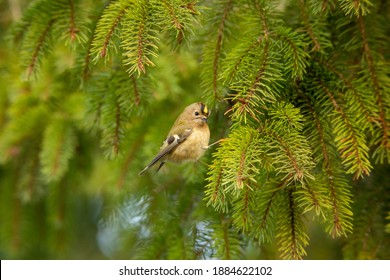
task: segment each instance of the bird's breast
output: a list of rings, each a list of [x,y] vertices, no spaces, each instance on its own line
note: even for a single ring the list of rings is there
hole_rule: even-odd
[[[204,153],[209,143],[210,133],[208,126],[207,125],[199,128],[194,128],[190,136],[184,141],[177,146],[167,158],[167,160],[177,162],[191,161],[195,161],[199,159]]]

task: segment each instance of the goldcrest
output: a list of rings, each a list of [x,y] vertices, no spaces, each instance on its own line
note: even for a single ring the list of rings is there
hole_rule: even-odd
[[[163,166],[165,162],[175,162],[179,163],[187,161],[197,161],[202,156],[209,146],[210,131],[207,123],[210,112],[205,104],[198,102],[187,106],[174,123],[166,139],[163,143],[158,154],[153,159],[139,174],[140,175],[157,163],[159,162],[160,164],[157,171]]]

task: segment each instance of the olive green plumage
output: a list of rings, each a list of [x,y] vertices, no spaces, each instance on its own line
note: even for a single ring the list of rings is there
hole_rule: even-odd
[[[194,103],[186,107],[176,120],[162,145],[158,154],[153,159],[139,174],[142,175],[147,170],[158,162],[160,162],[159,170],[165,162],[169,161],[178,163],[188,161],[196,161],[203,155],[208,146],[210,135],[209,128],[207,122],[209,114],[210,113],[206,105],[200,102]]]

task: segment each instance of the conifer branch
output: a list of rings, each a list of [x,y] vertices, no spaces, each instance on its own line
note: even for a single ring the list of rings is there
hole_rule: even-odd
[[[319,82],[322,88],[325,92],[329,98],[335,110],[339,115],[344,124],[335,125],[335,129],[337,132],[336,143],[337,143],[341,158],[343,159],[343,163],[349,168],[347,172],[350,173],[354,173],[354,178],[357,179],[365,175],[369,175],[372,167],[369,161],[368,156],[368,148],[366,144],[363,135],[357,131],[352,124],[349,118],[344,111],[344,109],[340,106],[331,92],[324,84],[321,80]],[[347,129],[344,133],[341,129]],[[340,127],[341,125],[346,127],[342,128]]]
[[[299,196],[297,200],[299,202],[299,206],[303,209],[303,213],[309,212],[314,209],[317,216],[320,215],[324,216],[324,210],[328,205],[326,202],[324,191],[321,185],[317,183],[313,180],[306,182],[302,182],[297,183],[297,196]]]
[[[343,215],[341,212],[339,205],[341,198],[339,198],[338,193],[336,189],[337,188],[335,180],[337,180],[337,175],[335,175],[331,166],[330,156],[327,145],[325,143],[325,138],[323,129],[317,116],[313,111],[314,116],[315,114],[315,121],[321,145],[322,154],[324,159],[324,167],[326,174],[327,181],[329,188],[330,199],[332,208],[333,221],[332,222],[333,224],[331,234],[334,239],[336,236],[345,235],[348,229],[343,226],[343,221],[341,220]]]
[[[87,40],[86,37],[87,36],[86,29],[84,25],[84,21],[80,1],[70,0],[58,0],[56,1],[50,1],[50,10],[52,17],[56,21],[55,32],[61,32],[62,38],[65,42],[65,44],[72,44],[75,49],[76,47],[74,44],[76,40],[79,42],[83,43]]]
[[[289,209],[290,217],[289,215],[290,220],[291,232],[291,237],[292,241],[291,244],[291,248],[289,254],[291,254],[291,258],[294,259],[298,259],[301,257],[299,253],[297,251],[297,234],[295,226],[296,222],[296,218],[294,214],[295,207],[292,195],[292,190],[287,190],[288,194]]]
[[[277,28],[278,39],[280,39],[283,44],[281,51],[283,54],[284,62],[287,72],[291,78],[296,79],[294,78],[302,79],[304,75],[309,64],[308,59],[309,61],[310,56],[307,52],[307,45],[308,45],[306,37],[290,29],[286,29],[285,27]]]
[[[88,30],[87,35],[88,39],[87,39],[84,47],[81,52],[78,53],[78,58],[76,68],[78,71],[82,73],[81,80],[81,86],[84,86],[92,74],[92,62],[94,59],[93,55],[94,55],[93,51],[95,47],[94,44],[96,34],[97,30],[97,26],[100,21],[95,21],[91,23],[90,23],[88,28],[85,28]],[[99,57],[99,55],[96,56]]]
[[[184,37],[184,25],[179,19],[174,6],[171,2],[166,0],[162,0],[163,5],[167,11],[167,15],[168,14],[172,25],[175,30],[176,30],[177,34],[176,36],[178,45],[179,44],[181,44]]]
[[[320,164],[323,160],[322,168],[325,172],[325,176],[324,176],[328,190],[330,205],[330,209],[332,217],[330,229],[330,233],[332,237],[344,235],[351,231],[351,225],[349,220],[351,219],[352,215],[350,208],[350,195],[347,184],[345,183],[345,179],[341,178],[340,173],[335,166],[337,165],[337,161],[334,157],[330,150],[330,144],[326,139],[326,133],[319,115],[314,107],[308,96],[303,95],[311,118],[314,122],[316,133],[311,132],[317,140],[312,139],[311,142],[314,147],[319,141],[320,151],[316,153],[323,159],[316,164]]]
[[[135,158],[140,147],[143,143],[145,134],[142,134],[133,144],[126,156],[124,162],[121,166],[121,168],[117,182],[117,187],[118,189],[122,189],[126,182],[126,177],[128,174],[132,163],[134,158]]]
[[[225,78],[225,83],[231,82],[234,78],[238,76],[238,72],[242,63],[243,63],[245,58],[251,54],[252,52],[256,50],[263,41],[262,38],[256,38],[258,39],[252,41],[248,46],[246,46],[241,50],[239,55],[235,60],[234,64],[232,66],[228,65],[227,66],[224,74],[223,75]]]
[[[377,72],[375,68],[375,64],[368,41],[366,33],[366,30],[363,17],[358,17],[358,21],[359,27],[363,42],[363,51],[364,57],[367,63],[374,92],[379,109],[379,122],[381,123],[381,127],[383,132],[382,137],[380,144],[386,151],[390,151],[389,130],[389,125],[386,116],[385,105],[384,100],[381,89],[379,83]]]
[[[248,104],[252,97],[255,93],[257,87],[261,86],[260,80],[264,79],[264,73],[267,67],[269,66],[268,61],[269,58],[268,53],[269,49],[267,41],[264,46],[263,52],[264,52],[263,56],[264,58],[257,73],[253,82],[250,86],[248,91],[247,94],[244,93],[246,97],[245,97],[243,102],[241,103],[245,105]],[[257,119],[256,116],[251,116],[255,119]]]
[[[109,5],[104,11],[101,17],[97,23],[92,43],[92,47],[91,54],[95,56],[94,60],[96,60],[100,57],[106,57],[110,43],[111,43],[114,35],[124,15],[130,4],[123,4],[122,1],[112,1]]]
[[[321,12],[325,12],[326,11],[328,6],[330,6],[329,0],[323,0],[322,3],[321,8]]]
[[[239,197],[234,203],[233,210],[234,211],[232,216],[233,220],[233,224],[237,227],[237,229],[242,231],[247,232],[252,228],[252,216],[251,207],[255,201],[253,199],[254,191],[248,184],[243,187]]]
[[[88,42],[87,46],[82,64],[82,81],[85,82],[87,81],[90,76],[90,63],[91,57],[92,43],[92,39]]]
[[[60,181],[68,170],[69,165],[69,161],[74,155],[76,143],[76,138],[73,129],[66,120],[59,118],[53,118],[53,119],[46,128],[43,136],[42,145],[40,156],[41,170],[47,182]]]
[[[204,200],[207,200],[207,206],[211,205],[215,210],[222,212],[227,212],[227,207],[225,195],[222,188],[222,181],[223,171],[220,161],[219,164],[217,158],[213,163],[210,169],[213,170],[208,173],[210,176],[206,179],[209,183],[206,185],[205,196]],[[213,174],[217,174],[216,176]]]
[[[349,79],[342,73],[329,63],[325,61],[320,61],[321,65],[325,66],[327,70],[336,75],[340,79],[347,90],[346,95],[347,100],[349,93],[353,98],[353,102],[357,107],[357,113],[363,113],[367,122],[370,123],[377,123],[375,110],[370,106],[372,102],[363,97],[356,87],[352,83],[351,79]]]
[[[269,183],[264,185],[258,190],[256,200],[256,211],[254,216],[255,222],[254,220],[255,225],[254,232],[255,236],[260,239],[260,242],[267,242],[271,241],[271,237],[273,237],[275,228],[274,227],[277,221],[276,220],[275,214],[277,206],[278,197],[281,191],[285,188],[287,184],[290,179],[289,177],[282,181],[276,186]]]
[[[105,57],[107,53],[107,49],[113,35],[115,30],[117,27],[125,11],[125,9],[123,9],[117,16],[110,29],[104,39],[103,44],[101,47],[100,53],[100,57]]]
[[[21,20],[14,25],[11,32],[13,36],[14,42],[24,41],[26,34],[28,34],[30,29],[36,22],[37,17],[36,14],[43,10],[43,12],[47,14],[47,16],[51,17],[51,11],[47,9],[47,3],[51,2],[47,0],[37,0],[30,3],[30,4],[23,13]],[[39,16],[39,22],[43,19],[48,19],[45,17]]]
[[[224,248],[224,259],[226,260],[230,260],[231,258],[229,235],[229,233],[228,222],[224,220],[221,221],[222,225],[223,234]]]
[[[254,1],[253,3],[259,15],[262,26],[262,32],[265,40],[268,41],[269,30],[267,16],[265,9],[264,9],[264,3],[262,3],[263,5],[262,5],[260,5],[260,1]]]
[[[121,111],[120,106],[118,102],[116,102],[115,109],[115,125],[113,139],[113,144],[114,154],[118,156],[120,139],[119,133],[120,135],[121,117]]]
[[[233,112],[232,118],[239,121],[247,122],[248,117],[259,123],[259,117],[265,113],[259,110],[261,108],[266,109],[265,102],[273,103],[278,98],[280,82],[283,80],[280,72],[281,66],[276,48],[274,45],[266,41],[264,37],[260,37],[250,43],[249,49],[246,44],[242,46],[237,46],[237,52],[233,51],[231,57],[226,58],[228,65],[224,74],[225,79],[229,77],[233,74],[235,75],[230,83],[230,87],[236,94],[229,98],[235,103],[226,113]]]
[[[28,80],[36,69],[38,64],[47,40],[50,35],[50,31],[54,23],[54,21],[52,18],[46,25],[46,27],[41,34],[36,42],[30,61],[28,65],[26,75],[27,73],[27,78]]]
[[[140,97],[140,93],[137,85],[137,81],[133,75],[131,76],[131,80],[133,87],[134,96],[135,104],[136,106],[140,106],[141,101]]]
[[[261,222],[259,226],[257,231],[261,232],[263,230],[266,228],[266,225],[270,216],[271,207],[274,202],[275,195],[277,194],[278,188],[271,193],[271,194],[270,198],[269,198],[265,208],[262,216],[260,220]],[[283,184],[284,185],[287,180],[285,180],[284,179]]]
[[[131,75],[136,72],[140,75],[142,73],[146,73],[146,67],[155,65],[152,60],[153,57],[157,57],[157,52],[158,47],[155,43],[158,41],[157,32],[153,25],[152,16],[153,8],[148,1],[138,1],[132,6],[132,10],[125,14],[125,18],[121,32],[121,40],[122,38],[121,46],[123,50],[123,64],[127,66],[127,71],[129,75]]]
[[[344,12],[346,15],[350,15],[354,14],[357,18],[361,18],[361,17],[366,15],[370,12],[369,9],[372,5],[372,3],[368,0],[339,0],[341,8]]]
[[[214,99],[217,100],[219,99],[218,95],[217,84],[219,69],[219,65],[220,57],[222,49],[222,45],[226,23],[229,13],[231,10],[233,5],[233,0],[229,0],[226,4],[226,5],[223,11],[222,18],[221,18],[217,33],[217,39],[214,52],[213,67],[213,89]]]
[[[304,171],[300,166],[296,157],[290,147],[287,141],[280,135],[277,132],[270,129],[264,128],[260,128],[260,133],[264,133],[280,145],[281,150],[284,152],[285,156],[289,159],[289,163],[291,164],[292,170],[288,171],[285,165],[284,172],[286,173],[285,178],[282,179],[288,178],[296,180],[302,180],[304,176]],[[274,152],[275,156],[277,155],[277,152]]]
[[[309,16],[306,9],[305,1],[303,0],[299,0],[301,13],[302,17],[304,21],[306,30],[314,45],[313,50],[314,51],[320,51],[321,47],[320,43],[315,34],[313,30],[312,25],[309,20]]]
[[[68,0],[69,2],[70,13],[69,28],[69,32],[71,40],[71,42],[74,42],[77,36],[77,34],[79,31],[77,27],[76,28],[75,19],[74,3],[72,0]]]
[[[304,247],[308,245],[308,241],[309,239],[305,231],[305,227],[300,217],[301,214],[297,206],[295,201],[294,192],[293,188],[288,188],[283,195],[284,200],[283,201],[284,206],[279,213],[281,220],[278,221],[278,229],[277,238],[279,242],[279,251],[281,252],[282,258],[287,259],[302,259],[306,254]]]
[[[215,220],[212,225],[212,241],[216,252],[212,254],[211,257],[216,257],[219,259],[229,260],[230,259],[236,259],[240,258],[241,250],[240,237],[237,232],[232,226],[232,221],[230,217],[221,213],[220,215],[216,216]]]

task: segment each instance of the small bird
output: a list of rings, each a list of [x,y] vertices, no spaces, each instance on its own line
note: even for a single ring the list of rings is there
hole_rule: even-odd
[[[195,161],[199,159],[209,147],[208,145],[210,136],[210,131],[207,123],[210,112],[205,104],[198,102],[187,106],[174,123],[166,139],[163,143],[158,154],[153,159],[139,174],[140,176],[147,170],[158,162],[161,162],[157,170],[157,171],[168,161],[180,163],[187,161]]]

